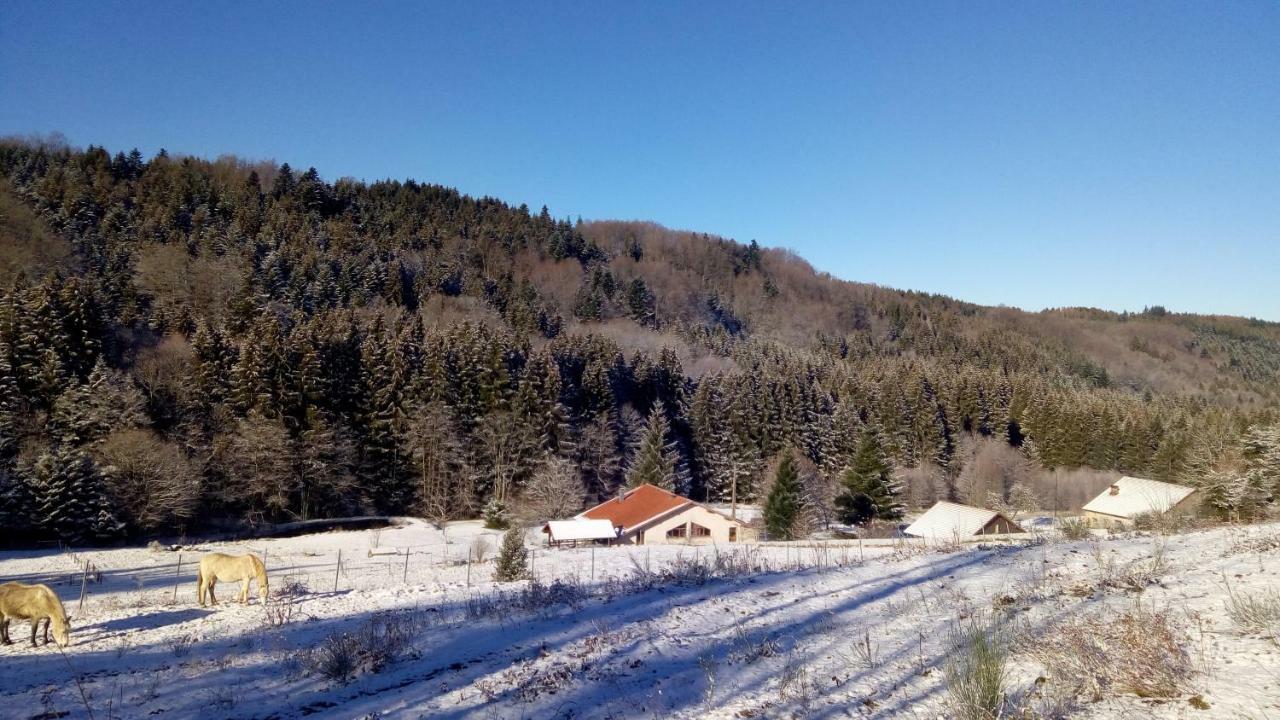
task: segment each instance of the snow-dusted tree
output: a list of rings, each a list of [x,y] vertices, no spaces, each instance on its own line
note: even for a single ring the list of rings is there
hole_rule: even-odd
[[[1266,426],[1255,426],[1250,428],[1244,438],[1242,445],[1243,456],[1247,467],[1247,472],[1253,476],[1251,482],[1268,489],[1273,496],[1280,497],[1280,424]]]
[[[674,443],[668,441],[668,425],[665,409],[658,403],[651,412],[639,446],[626,475],[626,483],[628,487],[636,487],[646,483],[674,491],[677,481],[677,470],[678,458]]]
[[[51,421],[62,442],[77,444],[94,443],[113,430],[120,430],[140,427],[146,424],[146,399],[129,378],[109,369],[100,357],[85,382],[74,385],[62,393],[55,401]]]
[[[801,500],[801,490],[797,471],[791,452],[786,452],[782,457],[777,469],[773,484],[764,506],[763,515],[769,540],[791,540],[795,538],[796,523],[799,516]]]
[[[0,468],[0,539],[20,539],[36,524],[37,519],[35,501],[30,488],[22,474],[14,467],[4,464]]]
[[[280,420],[265,417],[255,411],[236,424],[233,431],[215,441],[215,456],[226,478],[220,488],[223,502],[229,506],[241,508],[251,520],[265,516],[269,519],[295,518],[299,515],[296,501],[298,486],[293,466],[294,462],[291,439]]]
[[[470,497],[470,493],[463,493],[463,488],[457,487],[458,467],[462,459],[462,453],[448,408],[441,400],[417,404],[411,409],[406,428],[406,447],[412,459],[418,482],[416,503],[419,511],[423,516],[442,521],[451,516],[454,511],[463,509]]]
[[[95,542],[117,537],[123,530],[123,525],[113,514],[104,490],[103,483],[98,467],[90,457],[82,451],[68,444],[60,444],[40,456],[31,471],[37,516],[42,528],[67,543]]]
[[[177,445],[162,439],[149,431],[138,429],[117,431],[104,438],[94,450],[101,461],[106,488],[121,518],[131,527],[144,532],[171,531],[186,524],[194,515],[200,498],[200,473],[196,466]]]
[[[574,452],[575,460],[583,476],[586,491],[589,497],[597,501],[612,495],[616,491],[619,479],[620,460],[618,442],[618,435],[608,413],[601,412],[583,426],[579,434]]]
[[[842,481],[844,487],[836,502],[842,522],[850,524],[860,524],[873,518],[896,519],[902,516],[903,509],[900,499],[901,488],[894,478],[882,452],[877,436],[872,432],[867,432],[863,438],[853,465],[846,473]]]
[[[533,520],[542,521],[570,517],[583,508],[584,489],[581,479],[573,463],[563,458],[552,456],[545,459],[534,473],[523,492],[520,513]]]
[[[801,504],[800,523],[806,533],[822,528],[827,528],[834,520],[835,499],[839,491],[839,483],[832,477],[826,474],[815,464],[807,458],[800,457],[795,460],[801,491]]]
[[[500,582],[510,582],[525,578],[528,574],[528,553],[525,547],[523,529],[516,527],[506,531],[503,538],[495,564],[494,579]]]
[[[493,497],[485,506],[482,513],[485,528],[490,529],[508,529],[511,525],[510,513],[505,502]]]
[[[356,452],[352,433],[343,425],[325,416],[314,408],[308,408],[306,423],[307,427],[293,444],[297,451],[293,455],[293,470],[297,477],[298,498],[297,513],[301,519],[347,514],[356,509],[356,480],[355,476]]]

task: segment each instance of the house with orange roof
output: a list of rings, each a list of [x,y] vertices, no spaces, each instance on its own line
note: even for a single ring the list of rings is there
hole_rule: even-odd
[[[746,540],[747,527],[745,523],[715,511],[689,499],[650,484],[646,484],[628,490],[579,514],[577,520],[608,520],[615,529],[617,542],[625,544],[701,544],[738,542]]]

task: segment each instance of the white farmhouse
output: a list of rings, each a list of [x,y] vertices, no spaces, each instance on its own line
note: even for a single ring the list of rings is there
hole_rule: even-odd
[[[1086,524],[1097,527],[1130,527],[1139,516],[1169,513],[1192,514],[1198,510],[1200,497],[1195,488],[1152,480],[1126,476],[1119,479],[1082,508]]]

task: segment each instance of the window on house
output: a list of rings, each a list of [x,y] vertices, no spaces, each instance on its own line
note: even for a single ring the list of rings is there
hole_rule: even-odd
[[[682,538],[686,537],[686,526],[680,525],[667,531],[666,536],[668,538]]]
[[[692,530],[691,535],[694,537],[710,537],[711,531],[707,528],[695,523],[692,526]]]

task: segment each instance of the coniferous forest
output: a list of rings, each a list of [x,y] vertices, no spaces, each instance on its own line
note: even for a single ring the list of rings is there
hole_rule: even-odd
[[[1223,516],[1242,517],[1266,511],[1280,492],[1280,326],[1255,320],[1176,314],[1156,305],[1131,314],[1075,308],[1032,313],[836,280],[786,251],[643,223],[576,221],[415,181],[331,181],[284,164],[75,148],[54,140],[0,141],[0,531],[6,541],[88,543],[245,524],[378,513],[447,518],[561,515],[638,483],[652,482],[706,501],[764,502],[780,475],[773,517],[809,524],[899,517],[903,507],[942,499],[1066,508],[1097,491],[1098,478],[1116,472],[1202,485]]]

